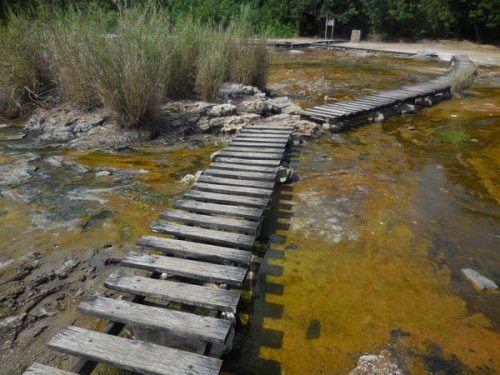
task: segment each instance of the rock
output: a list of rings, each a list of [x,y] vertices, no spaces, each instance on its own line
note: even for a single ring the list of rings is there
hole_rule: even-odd
[[[45,162],[52,166],[57,168],[62,167],[63,163],[63,157],[61,156],[53,156],[48,158],[47,159],[46,157]]]
[[[323,130],[328,131],[330,130],[331,125],[327,122],[326,122],[321,125]]]
[[[30,163],[38,158],[38,156],[28,153],[28,154],[20,156],[14,160],[7,164],[0,165],[0,186],[4,185],[5,186],[15,187],[26,183],[31,180],[32,176],[31,173],[37,170],[37,167],[30,164]]]
[[[384,116],[381,112],[377,112],[375,116],[373,118],[373,122],[381,122],[383,121],[385,117]]]
[[[207,113],[209,117],[219,117],[230,116],[235,115],[238,107],[232,104],[223,104],[221,105],[217,105],[211,108]]]
[[[220,132],[227,133],[234,132],[240,129],[247,123],[250,121],[241,116],[227,116],[225,117],[219,117],[215,118],[203,117],[198,121],[197,125],[199,129],[203,131]]]
[[[300,120],[294,124],[295,126],[295,132],[294,134],[306,137],[310,137],[317,133],[320,128],[318,124],[311,121],[304,120]]]
[[[120,263],[122,261],[119,258],[111,257],[109,258],[108,258],[104,261],[104,265],[106,266],[108,265],[112,265]]]
[[[499,288],[496,283],[474,270],[469,268],[461,269],[464,275],[474,287],[480,290],[494,290]]]
[[[258,100],[252,99],[254,100],[246,100],[241,102],[238,106],[239,112],[245,112],[254,113],[262,115],[270,115],[277,114],[281,113],[281,108],[274,102],[270,100],[260,99],[256,99]]]
[[[223,98],[237,98],[241,97],[254,95],[262,92],[258,88],[251,86],[246,86],[241,84],[231,83],[224,83],[219,91],[219,96]]]
[[[180,183],[185,184],[190,184],[194,183],[196,179],[194,175],[192,174],[186,174],[180,181]]]
[[[321,333],[321,324],[319,320],[314,319],[310,321],[307,331],[306,337],[308,340],[315,339],[319,338]]]
[[[95,177],[104,177],[111,176],[112,174],[112,172],[107,170],[102,170],[104,171],[100,171],[95,174]]]
[[[113,216],[113,212],[109,210],[103,210],[98,213],[94,215],[84,223],[83,222],[82,227],[83,231],[87,231],[90,229],[94,228],[97,224],[97,223],[105,220]]]
[[[405,114],[414,114],[416,111],[416,106],[411,104],[405,103],[400,106],[399,109],[400,114],[404,115]]]
[[[359,357],[357,365],[354,369],[349,372],[349,375],[373,375],[377,374],[384,375],[403,375],[403,371],[399,368],[396,362],[391,358],[390,354],[386,351],[382,351],[379,355],[364,355]]]
[[[304,52],[305,51],[292,49],[288,51],[291,54],[295,54],[297,55],[304,54]]]
[[[64,262],[60,267],[55,270],[55,274],[56,274],[58,278],[62,279],[67,278],[69,273],[75,269],[80,263],[77,259],[69,259]]]

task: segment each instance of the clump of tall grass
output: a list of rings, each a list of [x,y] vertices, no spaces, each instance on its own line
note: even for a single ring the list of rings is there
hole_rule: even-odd
[[[451,92],[453,96],[457,98],[461,98],[463,94],[463,90],[471,86],[477,75],[477,69],[474,64],[468,64],[461,69],[461,70],[454,72],[450,78],[451,84]]]
[[[436,134],[437,139],[442,143],[454,144],[456,145],[461,143],[469,139],[468,135],[464,130],[460,129],[451,129],[447,130],[441,131]]]
[[[23,108],[30,94],[38,99],[44,96],[75,104],[88,109],[101,106],[108,108],[122,124],[129,127],[154,125],[161,103],[171,98],[184,98],[199,95],[206,100],[214,100],[222,84],[228,80],[239,83],[265,86],[268,60],[265,44],[242,32],[241,22],[234,21],[226,25],[203,24],[195,19],[187,17],[178,19],[174,27],[169,27],[168,15],[161,9],[152,4],[122,9],[118,12],[106,12],[96,8],[81,10],[74,8],[56,12],[41,19],[32,19],[11,14],[5,27],[0,30],[0,42],[4,54],[0,56],[0,115],[8,112],[6,105]],[[32,26],[37,25],[37,30],[33,32]]]
[[[47,52],[44,46],[44,38],[42,25],[36,21],[31,21],[26,18],[18,16],[11,12],[9,16],[9,26],[0,28],[0,116],[8,118],[12,118],[22,115],[34,102],[38,101],[49,88],[51,84],[50,74],[47,62]]]

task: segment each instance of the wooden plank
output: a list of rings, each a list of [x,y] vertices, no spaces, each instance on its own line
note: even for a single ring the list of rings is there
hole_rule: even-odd
[[[251,152],[239,152],[222,150],[220,154],[218,155],[225,157],[230,157],[250,159],[259,160],[281,160],[283,156],[283,155],[279,153],[275,154],[271,154],[269,153],[267,154]],[[216,156],[217,159],[220,156]]]
[[[232,324],[229,320],[219,319],[207,316],[202,316],[190,313],[163,308],[143,305],[123,300],[118,300],[94,295],[89,297],[80,304],[77,309],[81,314],[94,316],[100,319],[132,325],[135,327],[139,327],[175,335],[191,339],[214,343],[222,345],[225,343],[230,331]]]
[[[264,181],[246,180],[230,178],[226,178],[216,177],[207,175],[203,175],[198,178],[198,182],[214,183],[215,184],[230,185],[248,187],[253,187],[265,189],[273,189],[275,184],[274,182]]]
[[[276,148],[281,150],[285,149],[286,145],[286,143],[270,143],[266,144],[259,142],[250,142],[234,141],[229,144],[232,147],[236,146],[247,147],[259,148],[261,147],[272,148]]]
[[[224,157],[218,156],[215,161],[217,162],[237,164],[244,165],[265,166],[276,167],[280,165],[281,164],[281,160],[265,160],[247,159],[228,157]]]
[[[159,280],[128,274],[122,271],[111,274],[105,281],[105,286],[110,289],[135,295],[156,298],[163,301],[167,301],[222,311],[236,312],[240,297],[240,291],[201,286],[166,280]]]
[[[174,235],[178,237],[220,245],[229,246],[245,249],[252,249],[254,240],[254,236],[236,233],[220,231],[196,227],[158,221],[154,221],[150,226],[150,229],[155,232],[166,233]]]
[[[244,206],[262,208],[266,208],[269,203],[269,199],[263,198],[241,196],[235,195],[216,193],[194,190],[192,190],[185,193],[184,197],[194,200],[205,202],[210,202],[222,204],[226,204],[234,206]]]
[[[61,370],[56,368],[47,366],[38,363],[34,363],[22,374],[25,375],[75,375],[75,373]]]
[[[216,161],[215,161],[210,164],[210,168],[230,170],[251,171],[259,172],[272,173],[277,173],[278,169],[277,167],[254,166],[252,165],[245,165],[230,163],[224,163]]]
[[[323,114],[339,116],[349,115],[351,112],[344,109],[340,110],[341,109],[330,109],[326,110],[323,106],[317,106],[306,110],[309,111]]]
[[[174,205],[175,208],[183,209],[191,212],[207,214],[239,217],[257,221],[262,218],[263,210],[264,209],[248,207],[225,205],[188,200],[178,200]]]
[[[269,199],[273,192],[271,189],[264,189],[245,187],[225,185],[198,182],[193,186],[193,190],[198,190],[219,193],[237,195],[255,197],[261,197]]]
[[[265,139],[258,137],[253,137],[244,136],[240,137],[234,137],[231,142],[236,142],[240,143],[247,142],[251,143],[256,142],[264,144],[274,144],[278,143],[284,145],[285,147],[288,143],[289,139],[278,140],[276,139]]]
[[[256,124],[252,125],[249,125],[243,128],[246,129],[261,129],[266,130],[281,129],[290,131],[290,132],[294,130],[294,126],[292,125],[261,125]]]
[[[328,108],[341,110],[352,111],[370,110],[373,106],[369,105],[357,104],[356,105],[351,102],[338,102],[334,104],[327,104],[321,107]]]
[[[238,171],[222,169],[214,168],[208,168],[204,173],[204,174],[216,176],[236,178],[252,180],[265,181],[274,181],[276,178],[276,173],[257,172],[251,171]]]
[[[236,145],[237,146],[229,145],[228,147],[224,148],[225,151],[242,152],[247,152],[251,153],[256,152],[263,154],[276,154],[283,155],[283,154],[285,150],[284,148],[274,148],[263,146],[263,145],[259,148],[254,148]]]
[[[258,222],[241,219],[193,213],[182,210],[169,210],[161,213],[160,217],[165,220],[176,221],[191,225],[198,225],[205,228],[209,228],[219,230],[225,230],[242,232],[256,235],[259,224]]]
[[[323,113],[319,113],[313,110],[305,110],[300,114],[314,118],[329,119],[335,119],[341,117],[343,116],[334,115],[330,115]]]
[[[264,135],[271,134],[286,135],[286,136],[290,135],[290,131],[271,130],[257,129],[242,129],[240,132],[240,134],[266,134]]]
[[[141,249],[159,251],[167,255],[172,255],[180,257],[184,257],[220,263],[230,262],[247,265],[250,263],[252,252],[232,248],[187,241],[153,236],[144,236],[136,243]]]
[[[123,260],[121,264],[126,267],[140,269],[152,272],[165,273],[172,275],[196,279],[205,282],[222,283],[231,285],[240,286],[243,282],[247,272],[246,268],[209,263],[173,257],[158,255],[153,255],[131,252]]]
[[[244,134],[240,133],[234,137],[234,139],[255,138],[271,140],[286,141],[291,137],[287,135],[263,134]]]
[[[71,326],[66,328],[51,339],[48,346],[52,349],[65,353],[103,363],[122,369],[143,374],[158,375],[186,375],[190,374],[205,375],[219,374],[222,364],[221,360],[184,351],[170,348],[137,340],[133,340],[101,333],[77,327]]]

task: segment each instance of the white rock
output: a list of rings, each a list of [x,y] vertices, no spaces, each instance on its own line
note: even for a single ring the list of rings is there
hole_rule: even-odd
[[[195,175],[189,174],[186,175],[179,181],[183,184],[190,184],[194,183],[196,179]]]
[[[467,269],[462,269],[462,272],[465,276],[477,289],[482,290],[494,290],[499,288],[496,283],[474,270],[469,268],[465,268]]]
[[[221,105],[217,105],[211,108],[208,112],[208,116],[213,117],[219,117],[235,115],[236,113],[237,108],[235,105],[231,104],[223,104]]]
[[[100,171],[95,174],[95,177],[104,177],[111,176],[112,173],[110,171],[106,170],[102,171]]]

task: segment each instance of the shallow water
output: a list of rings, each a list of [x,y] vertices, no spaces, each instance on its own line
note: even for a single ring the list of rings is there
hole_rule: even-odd
[[[290,226],[275,232],[286,239],[283,244],[274,243],[262,267],[253,308],[242,314],[241,349],[231,357],[229,367],[237,373],[282,374],[346,374],[355,367],[359,356],[387,351],[391,359],[406,374],[494,374],[500,372],[500,294],[476,291],[461,274],[461,269],[471,267],[499,283],[500,277],[500,180],[500,71],[480,69],[481,77],[463,99],[451,100],[413,115],[392,118],[381,124],[374,124],[302,145],[295,169],[301,180],[293,185],[285,200],[292,202],[292,207],[285,207],[292,217],[277,220]],[[325,73],[316,56],[325,52],[294,55],[288,64],[273,64],[270,85],[302,80],[307,71],[306,90]],[[397,73],[385,75],[383,71],[403,65],[411,72],[411,60],[384,57],[378,59],[386,61],[369,80],[372,88],[388,88]],[[430,61],[417,63],[419,71],[426,64],[433,68],[440,64]],[[347,94],[338,94],[347,97],[360,95],[353,86]],[[356,75],[360,62],[354,62],[350,75]],[[333,62],[330,75],[337,73]],[[351,60],[361,59],[351,54]]]

